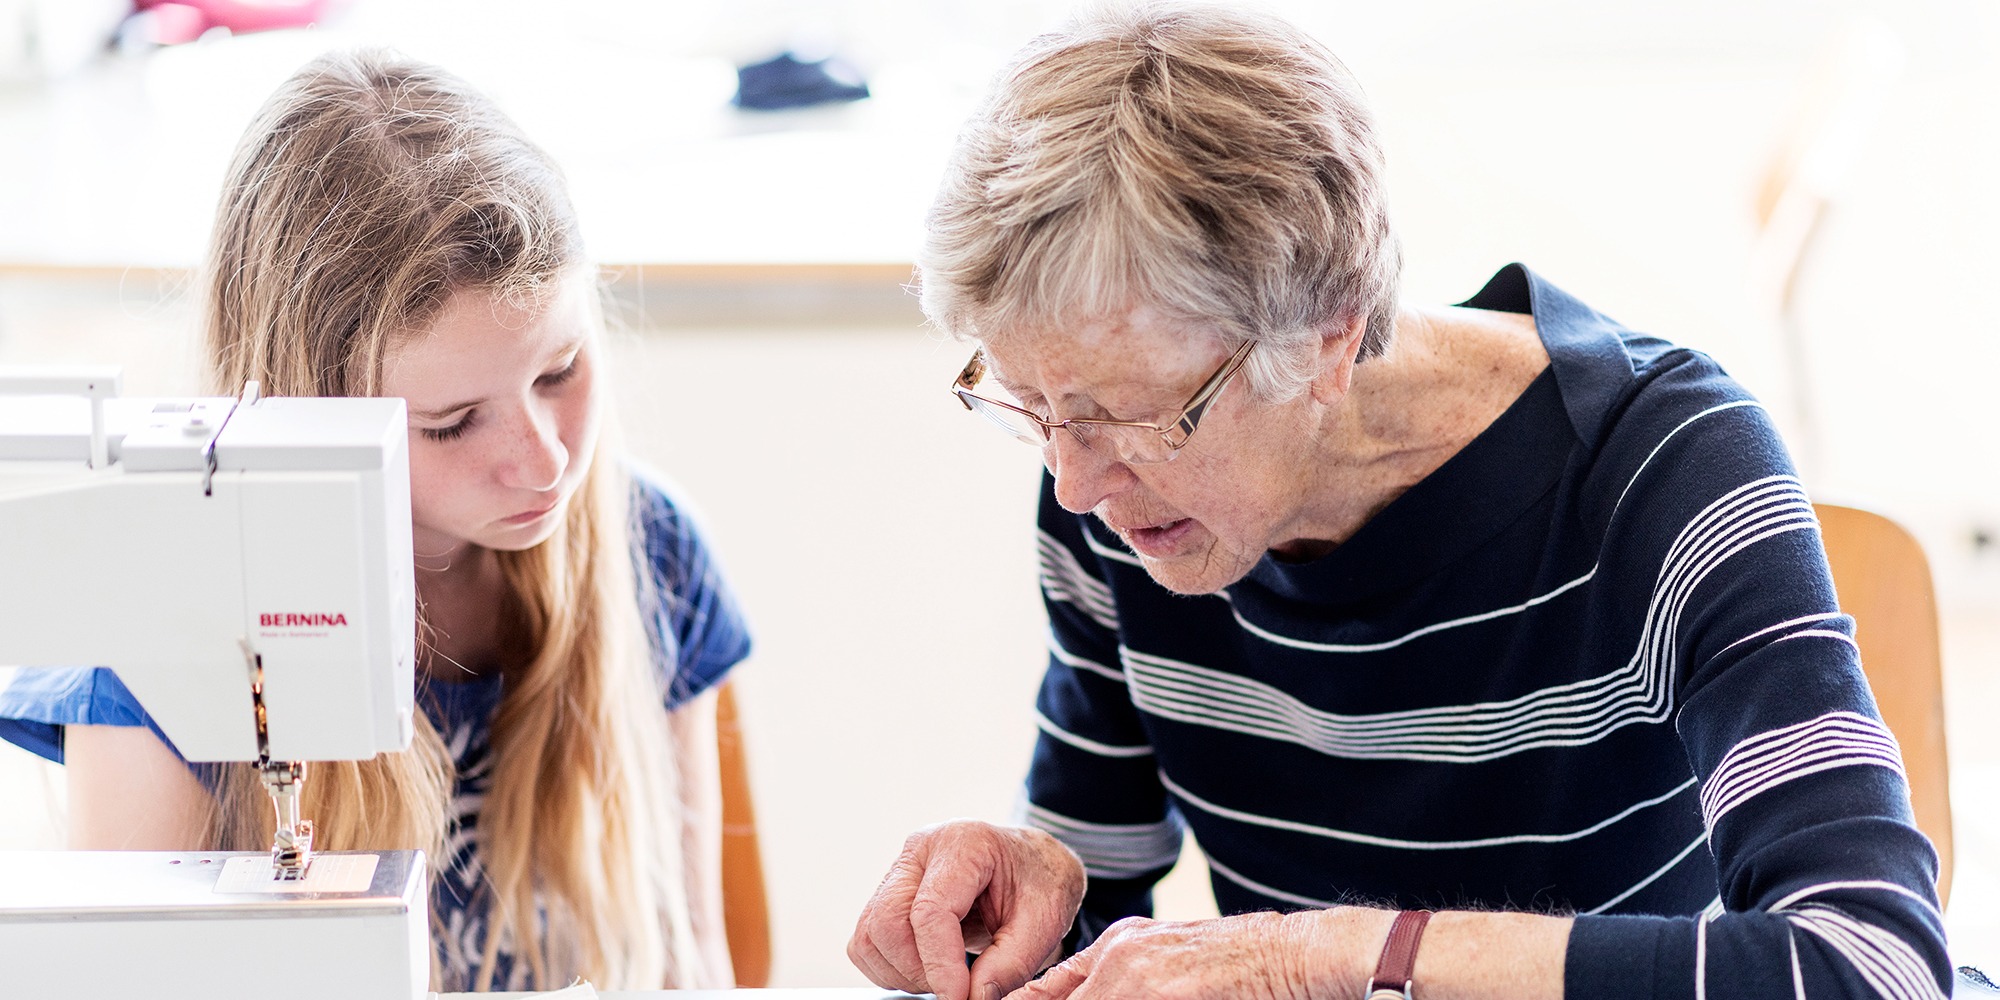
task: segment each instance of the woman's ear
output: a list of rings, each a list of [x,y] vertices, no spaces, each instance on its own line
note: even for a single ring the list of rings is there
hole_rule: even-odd
[[[1366,316],[1339,317],[1320,331],[1318,372],[1311,384],[1311,390],[1317,400],[1327,404],[1335,403],[1349,391],[1367,323]]]

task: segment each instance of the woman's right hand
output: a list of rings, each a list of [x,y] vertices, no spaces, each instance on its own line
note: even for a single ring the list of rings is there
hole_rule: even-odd
[[[1016,989],[1060,958],[1059,949],[1083,897],[1085,874],[1081,863],[1070,850],[1044,831],[962,820],[925,828],[907,839],[899,857],[864,909],[848,947],[848,958],[875,983],[888,989],[935,993],[939,1000],[995,1000]],[[980,953],[969,970],[964,959],[968,951]]]

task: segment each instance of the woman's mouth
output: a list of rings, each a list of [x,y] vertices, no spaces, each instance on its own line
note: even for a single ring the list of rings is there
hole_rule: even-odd
[[[1139,555],[1157,559],[1166,558],[1176,553],[1196,524],[1192,518],[1182,518],[1149,526],[1127,529],[1123,533],[1128,543]]]

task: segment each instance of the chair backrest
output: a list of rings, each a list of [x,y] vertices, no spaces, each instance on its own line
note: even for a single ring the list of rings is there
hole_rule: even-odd
[[[1882,515],[1850,507],[1815,504],[1841,610],[1854,619],[1862,663],[1883,719],[1900,744],[1917,824],[1935,846],[1940,860],[1938,891],[1941,904],[1948,898],[1953,866],[1953,847],[1943,706],[1939,625],[1931,576],[1922,548],[1906,530]]]
[[[732,684],[725,682],[718,689],[717,725],[722,804],[722,878],[725,932],[736,982],[742,988],[763,988],[769,981],[772,959],[768,905],[740,725]]]

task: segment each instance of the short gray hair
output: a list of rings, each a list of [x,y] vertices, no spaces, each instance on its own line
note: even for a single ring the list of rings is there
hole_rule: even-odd
[[[1361,358],[1382,353],[1393,334],[1402,255],[1388,218],[1375,123],[1351,75],[1332,54],[1283,20],[1224,7],[1142,1],[1088,10],[1060,32],[1037,37],[1004,70],[985,106],[964,126],[933,206],[918,263],[922,306],[930,321],[950,333],[982,341],[1059,322],[1109,317],[1141,303],[1184,320],[1218,326],[1226,341],[1260,341],[1247,366],[1254,388],[1267,399],[1289,399],[1313,377],[1311,345],[1331,323],[1365,316]]]

